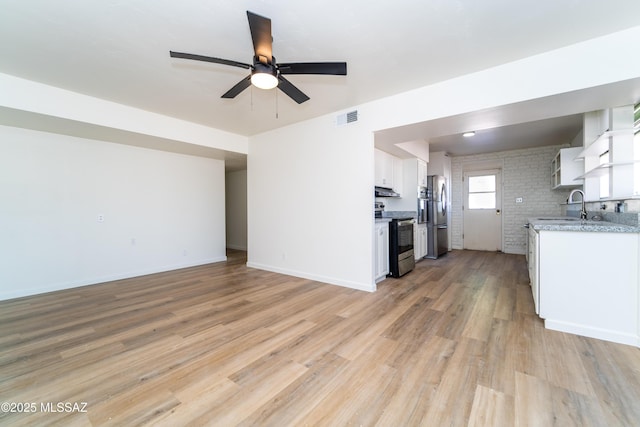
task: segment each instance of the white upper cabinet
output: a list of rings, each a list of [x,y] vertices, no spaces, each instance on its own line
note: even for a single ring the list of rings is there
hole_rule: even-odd
[[[559,150],[559,151],[552,161],[552,172],[551,176],[552,180],[552,188],[555,189],[565,187],[581,186],[583,184],[583,180],[579,177],[584,174],[584,159],[576,159],[582,150],[582,147],[573,147]]]
[[[417,159],[417,185],[420,186],[426,186],[427,184],[427,163],[421,159]]]
[[[375,149],[375,185],[378,186],[388,188],[393,188],[394,180],[394,156],[391,155],[381,150]]]
[[[427,163],[420,159],[412,158],[410,159],[405,159],[403,163],[405,192],[413,197],[413,196],[417,197],[417,186],[426,186],[427,182]]]

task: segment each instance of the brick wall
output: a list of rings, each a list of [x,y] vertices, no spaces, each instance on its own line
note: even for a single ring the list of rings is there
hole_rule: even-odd
[[[543,147],[468,156],[452,157],[452,209],[451,228],[453,249],[463,249],[463,243],[463,176],[465,171],[482,169],[485,165],[489,169],[501,168],[502,172],[502,228],[503,238],[502,250],[507,253],[524,254],[526,250],[526,230],[522,227],[527,218],[538,216],[562,216],[561,203],[565,203],[570,190],[551,190],[551,162],[559,149],[567,146],[559,146]],[[523,203],[516,203],[516,197],[523,197]]]

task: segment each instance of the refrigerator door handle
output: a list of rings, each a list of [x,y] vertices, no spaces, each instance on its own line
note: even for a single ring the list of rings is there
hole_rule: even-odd
[[[446,215],[446,204],[447,200],[446,193],[446,184],[443,183],[441,189],[441,194],[440,198],[442,202],[442,214],[445,215]]]

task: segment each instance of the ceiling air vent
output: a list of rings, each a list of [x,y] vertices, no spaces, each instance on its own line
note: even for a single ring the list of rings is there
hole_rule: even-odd
[[[341,126],[349,123],[356,122],[358,119],[358,112],[359,111],[355,110],[354,111],[348,112],[337,116],[337,126]]]

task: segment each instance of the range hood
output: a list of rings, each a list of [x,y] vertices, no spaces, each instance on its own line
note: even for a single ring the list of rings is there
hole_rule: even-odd
[[[400,194],[395,192],[390,188],[380,187],[376,186],[375,189],[375,197],[400,197]]]

